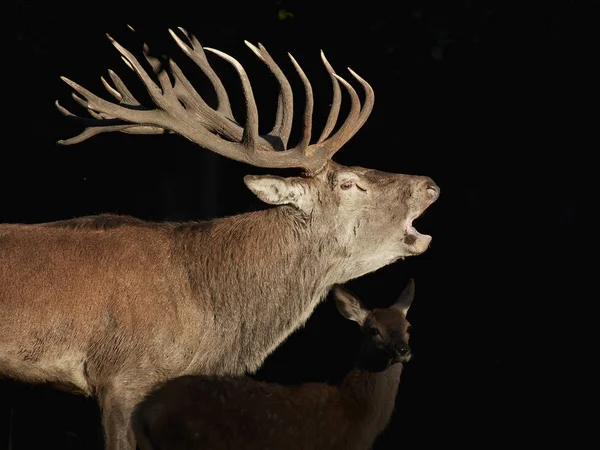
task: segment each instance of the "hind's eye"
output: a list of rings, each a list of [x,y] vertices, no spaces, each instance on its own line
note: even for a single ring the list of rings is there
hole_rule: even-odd
[[[408,326],[406,330],[407,333],[411,333],[412,331],[412,326]]]
[[[378,336],[380,334],[379,330],[375,327],[371,327],[369,330],[369,332],[371,335],[372,336]]]
[[[346,190],[350,189],[354,184],[354,182],[349,180],[344,182],[340,185],[340,187],[341,189]]]

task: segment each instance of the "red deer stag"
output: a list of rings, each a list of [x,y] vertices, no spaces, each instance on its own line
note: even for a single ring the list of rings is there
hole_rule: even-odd
[[[324,383],[307,383],[296,386],[286,386],[256,381],[248,377],[184,376],[173,379],[156,388],[135,408],[132,419],[134,432],[141,450],[214,450],[229,449],[262,450],[272,449],[301,450],[315,449],[328,450],[366,450],[371,448],[376,438],[388,424],[394,409],[403,363],[412,359],[408,342],[410,326],[406,316],[414,295],[414,283],[412,279],[397,300],[391,307],[369,311],[348,291],[340,287],[333,289],[338,311],[345,317],[358,323],[363,333],[363,338],[355,366],[344,378],[340,384],[335,386]]]
[[[60,143],[75,144],[99,133],[117,131],[136,134],[174,132],[213,152],[263,168],[297,168],[303,172],[293,177],[247,175],[243,181],[263,201],[275,207],[205,222],[152,223],[128,217],[104,215],[37,224],[0,224],[0,374],[27,382],[55,383],[95,397],[100,404],[107,449],[133,449],[136,445],[129,425],[131,410],[155,383],[186,374],[239,375],[256,371],[267,356],[298,327],[302,326],[333,285],[361,276],[404,257],[422,254],[428,247],[432,237],[418,233],[412,224],[439,196],[439,189],[429,177],[387,173],[371,169],[341,166],[330,159],[365,123],[375,102],[372,87],[352,71],[365,90],[363,106],[351,85],[335,73],[323,55],[322,60],[333,82],[333,104],[323,132],[316,143],[311,143],[313,96],[310,83],[295,59],[291,59],[305,87],[305,108],[302,137],[294,148],[287,148],[292,121],[293,102],[290,84],[264,47],[246,43],[274,74],[280,88],[275,127],[266,135],[258,135],[258,112],[248,77],[237,60],[217,50],[202,47],[194,37],[181,30],[182,35],[170,31],[178,46],[204,71],[217,93],[218,105],[214,110],[199,95],[173,60],[165,68],[144,48],[144,55],[155,77],[151,77],[132,53],[110,39],[132,70],[139,76],[155,105],[151,108],[142,107],[115,73],[109,72],[114,85],[102,81],[118,102],[105,101],[74,82],[63,78],[76,92],[72,95],[93,117],[80,119],[56,103],[63,115],[82,120],[87,128],[79,135]],[[209,65],[205,49],[231,63],[240,76],[246,107],[244,127],[235,122],[224,86]],[[340,105],[340,82],[352,101],[346,119],[332,135]]]

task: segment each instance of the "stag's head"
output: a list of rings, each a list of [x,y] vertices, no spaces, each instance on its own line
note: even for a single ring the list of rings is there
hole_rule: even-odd
[[[359,262],[360,266],[351,268],[352,276],[358,276],[376,269],[399,258],[419,254],[427,250],[432,236],[419,233],[413,226],[413,220],[420,216],[428,206],[436,200],[440,190],[429,177],[388,173],[360,167],[348,167],[329,161],[322,170],[310,177],[245,176],[245,180],[250,189],[262,200],[272,205],[292,205],[300,215],[312,221],[313,227],[323,227],[321,234],[334,236],[338,245],[353,256],[353,261]]]
[[[378,308],[371,310],[366,309],[358,298],[346,289],[339,285],[334,288],[333,292],[338,310],[344,317],[359,324],[363,332],[363,339],[358,358],[359,365],[367,370],[376,371],[383,370],[391,364],[402,362],[408,362],[412,357],[409,341],[411,326],[406,317],[414,296],[414,280],[410,279],[407,285],[396,301],[389,308]]]
[[[149,54],[148,46],[144,46],[144,55],[154,74],[154,78],[149,75],[134,55],[110,38],[128,65],[142,80],[156,107],[143,108],[114,72],[108,71],[114,86],[101,79],[109,92],[119,103],[108,102],[68,79],[62,79],[77,92],[72,96],[92,114],[92,119],[78,118],[57,103],[59,110],[67,116],[83,120],[87,127],[80,135],[58,143],[73,144],[103,132],[118,131],[134,134],[175,133],[221,155],[259,167],[301,169],[301,175],[295,177],[261,176],[246,176],[245,183],[266,204],[290,206],[308,225],[331,233],[347,255],[351,254],[357,266],[347,269],[351,278],[372,271],[399,258],[420,254],[428,248],[431,238],[416,231],[412,224],[439,195],[439,187],[428,177],[388,173],[359,167],[346,167],[334,162],[331,158],[364,124],[373,109],[374,93],[370,85],[353,71],[348,69],[364,90],[363,105],[352,85],[335,73],[322,51],[321,58],[332,81],[333,97],[331,109],[321,135],[312,143],[312,116],[314,100],[311,85],[300,66],[290,54],[291,60],[304,86],[305,109],[303,117],[302,136],[293,148],[288,145],[293,119],[293,97],[290,83],[263,45],[246,44],[268,67],[278,82],[280,89],[275,124],[268,134],[258,135],[258,113],[250,82],[242,65],[232,57],[218,50],[202,47],[195,37],[180,29],[182,36],[169,29],[176,43],[202,70],[212,84],[218,100],[217,108],[210,107],[194,89],[175,62],[170,59],[166,65]],[[243,126],[234,119],[227,92],[219,78],[209,64],[205,50],[217,55],[232,64],[240,77],[246,105],[246,119]],[[340,84],[350,99],[349,113],[335,131],[342,97]]]

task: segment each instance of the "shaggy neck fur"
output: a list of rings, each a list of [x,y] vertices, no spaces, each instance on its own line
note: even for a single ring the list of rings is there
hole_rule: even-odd
[[[333,231],[325,228],[320,232],[317,226],[289,207],[279,207],[202,224],[180,226],[179,233],[193,233],[193,239],[175,239],[175,242],[188,242],[187,247],[180,250],[188,270],[192,292],[198,303],[198,307],[214,319],[211,331],[219,348],[219,353],[210,364],[216,364],[211,371],[221,375],[256,371],[268,354],[296,329],[304,324],[318,303],[325,298],[332,284],[341,282],[343,261],[348,258],[346,250],[337,246]]]

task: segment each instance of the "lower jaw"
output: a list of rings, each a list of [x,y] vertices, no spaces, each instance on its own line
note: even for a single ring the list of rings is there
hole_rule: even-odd
[[[427,250],[432,240],[431,236],[427,235],[423,235],[417,232],[413,232],[406,235],[404,239],[404,242],[407,246],[409,250],[413,255],[417,255],[422,253]]]

